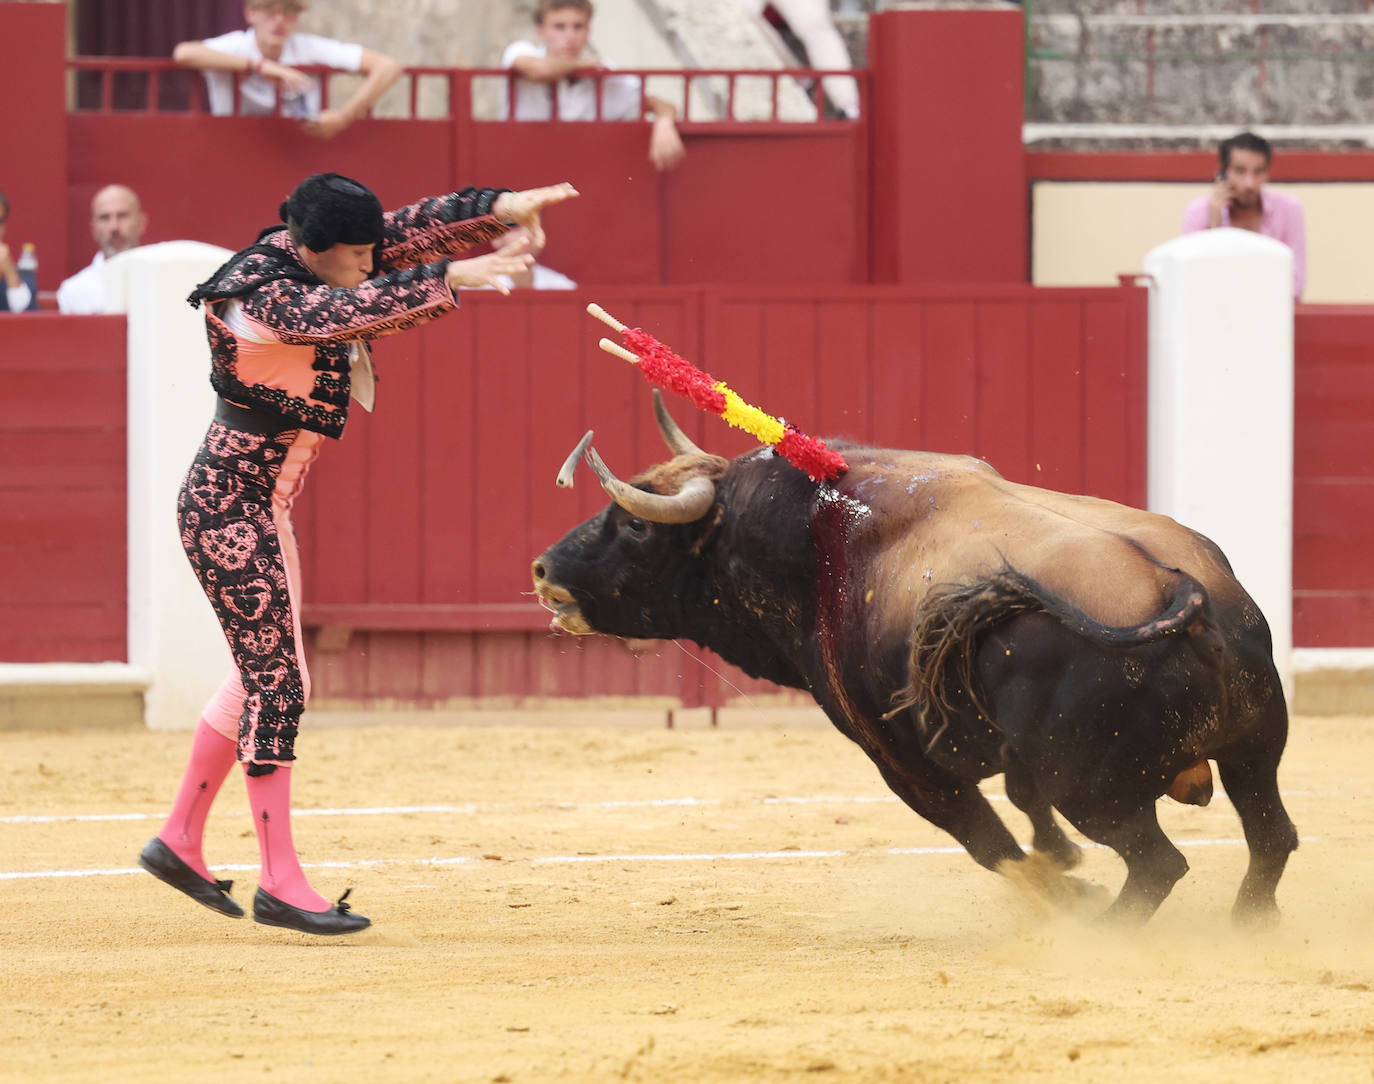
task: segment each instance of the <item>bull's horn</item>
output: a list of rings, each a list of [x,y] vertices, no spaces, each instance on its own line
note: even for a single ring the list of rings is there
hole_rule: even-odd
[[[616,478],[606,466],[594,448],[589,447],[586,453],[586,460],[597,476],[603,488],[616,504],[632,515],[651,522],[676,524],[692,522],[704,516],[714,502],[715,486],[711,480],[698,476],[688,481],[677,494],[669,495],[647,493]]]
[[[593,430],[588,430],[573,451],[567,458],[558,473],[555,484],[560,487],[569,488],[574,485],[574,476],[577,463],[588,447],[593,437]]]
[[[687,437],[677,425],[667,410],[660,389],[653,389],[653,399],[655,415],[663,439],[674,455],[702,455],[706,454]]]

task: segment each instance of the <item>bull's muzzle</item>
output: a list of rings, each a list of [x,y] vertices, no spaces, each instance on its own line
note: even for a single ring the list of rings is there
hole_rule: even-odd
[[[553,614],[549,626],[551,630],[561,631],[576,635],[588,635],[596,632],[586,620],[571,593],[566,588],[550,581],[548,574],[550,564],[547,553],[532,562],[531,573],[536,596],[541,606]]]

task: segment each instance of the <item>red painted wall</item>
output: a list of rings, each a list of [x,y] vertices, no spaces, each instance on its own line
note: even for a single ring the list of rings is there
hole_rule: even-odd
[[[88,263],[93,252],[87,225],[91,195],[114,180],[137,190],[151,221],[145,242],[192,238],[237,249],[275,221],[277,206],[298,180],[314,171],[333,170],[367,181],[389,207],[472,183],[519,188],[571,180],[583,194],[578,201],[551,213],[545,262],[577,280],[639,284],[717,282],[857,283],[867,278],[866,136],[860,126],[834,125],[808,130],[687,136],[688,159],[672,174],[660,175],[647,161],[647,127],[637,124],[531,124],[429,121],[362,121],[330,144],[306,139],[291,121],[278,118],[197,118],[187,115],[74,114],[70,117],[71,163],[64,214],[72,227],[64,274]]]
[[[0,498],[0,662],[126,660],[126,601],[125,321],[123,317],[67,317],[45,313],[0,316]]]
[[[1374,307],[1299,306],[1295,322],[1294,577],[1294,643],[1299,646],[1341,647],[1374,645],[1374,454]]]
[[[17,258],[22,243],[34,242],[39,262],[38,283],[41,290],[53,289],[68,272],[68,219],[64,193],[67,177],[68,137],[66,127],[65,78],[65,4],[0,2],[0,70],[5,88],[5,107],[0,109],[0,148],[4,148],[0,187],[12,201],[11,217],[5,240]]]
[[[1023,20],[1019,9],[962,11],[880,12],[870,18],[869,61],[872,69],[873,211],[873,281],[906,283],[1023,282],[1028,278],[1028,199],[1021,137],[1024,54]]]
[[[90,262],[94,249],[88,226],[90,201],[95,192],[108,183],[125,183],[138,192],[149,221],[145,244],[176,239],[199,240],[236,250],[250,243],[261,228],[278,223],[277,208],[298,181],[309,173],[332,170],[370,180],[387,206],[395,206],[431,193],[451,190],[452,126],[440,121],[405,121],[403,133],[385,122],[362,122],[349,130],[349,139],[326,143],[305,138],[293,122],[279,118],[195,117],[188,115],[110,115],[74,113],[66,120],[70,135],[70,175],[66,187],[64,214],[72,224],[66,275]]]

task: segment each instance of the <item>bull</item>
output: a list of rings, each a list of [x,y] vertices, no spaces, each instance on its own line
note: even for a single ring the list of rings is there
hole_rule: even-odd
[[[1010,483],[985,462],[970,457],[839,444],[850,468],[833,483],[817,483],[765,447],[730,460],[701,451],[676,426],[654,392],[659,425],[673,457],[625,483],[605,466],[586,436],[564,465],[559,481],[567,485],[584,455],[614,503],[549,548],[531,564],[535,590],[559,631],[633,638],[690,639],[754,676],[810,693],[836,727],[871,757],[889,788],[913,810],[954,837],[982,866],[1007,873],[1028,857],[978,788],[983,779],[1002,773],[1008,798],[1029,819],[1039,863],[1069,870],[1082,858],[1054,813],[1123,859],[1128,875],[1105,917],[1146,922],[1189,866],[1158,824],[1156,804],[1164,793],[1201,805],[1211,797],[1211,760],[1241,820],[1250,858],[1231,913],[1238,922],[1277,921],[1276,887],[1298,838],[1276,786],[1289,718],[1265,620],[1215,543],[1169,518],[1107,501]]]

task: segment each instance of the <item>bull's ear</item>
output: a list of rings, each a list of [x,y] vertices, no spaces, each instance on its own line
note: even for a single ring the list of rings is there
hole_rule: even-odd
[[[706,454],[683,433],[669,413],[664,403],[661,390],[655,388],[652,393],[656,420],[661,434],[671,452],[676,456],[689,454],[702,455]]]
[[[593,430],[588,430],[573,451],[567,458],[561,468],[556,478],[557,487],[570,488],[574,486],[574,478],[577,461],[583,456],[590,444],[593,437]]]

